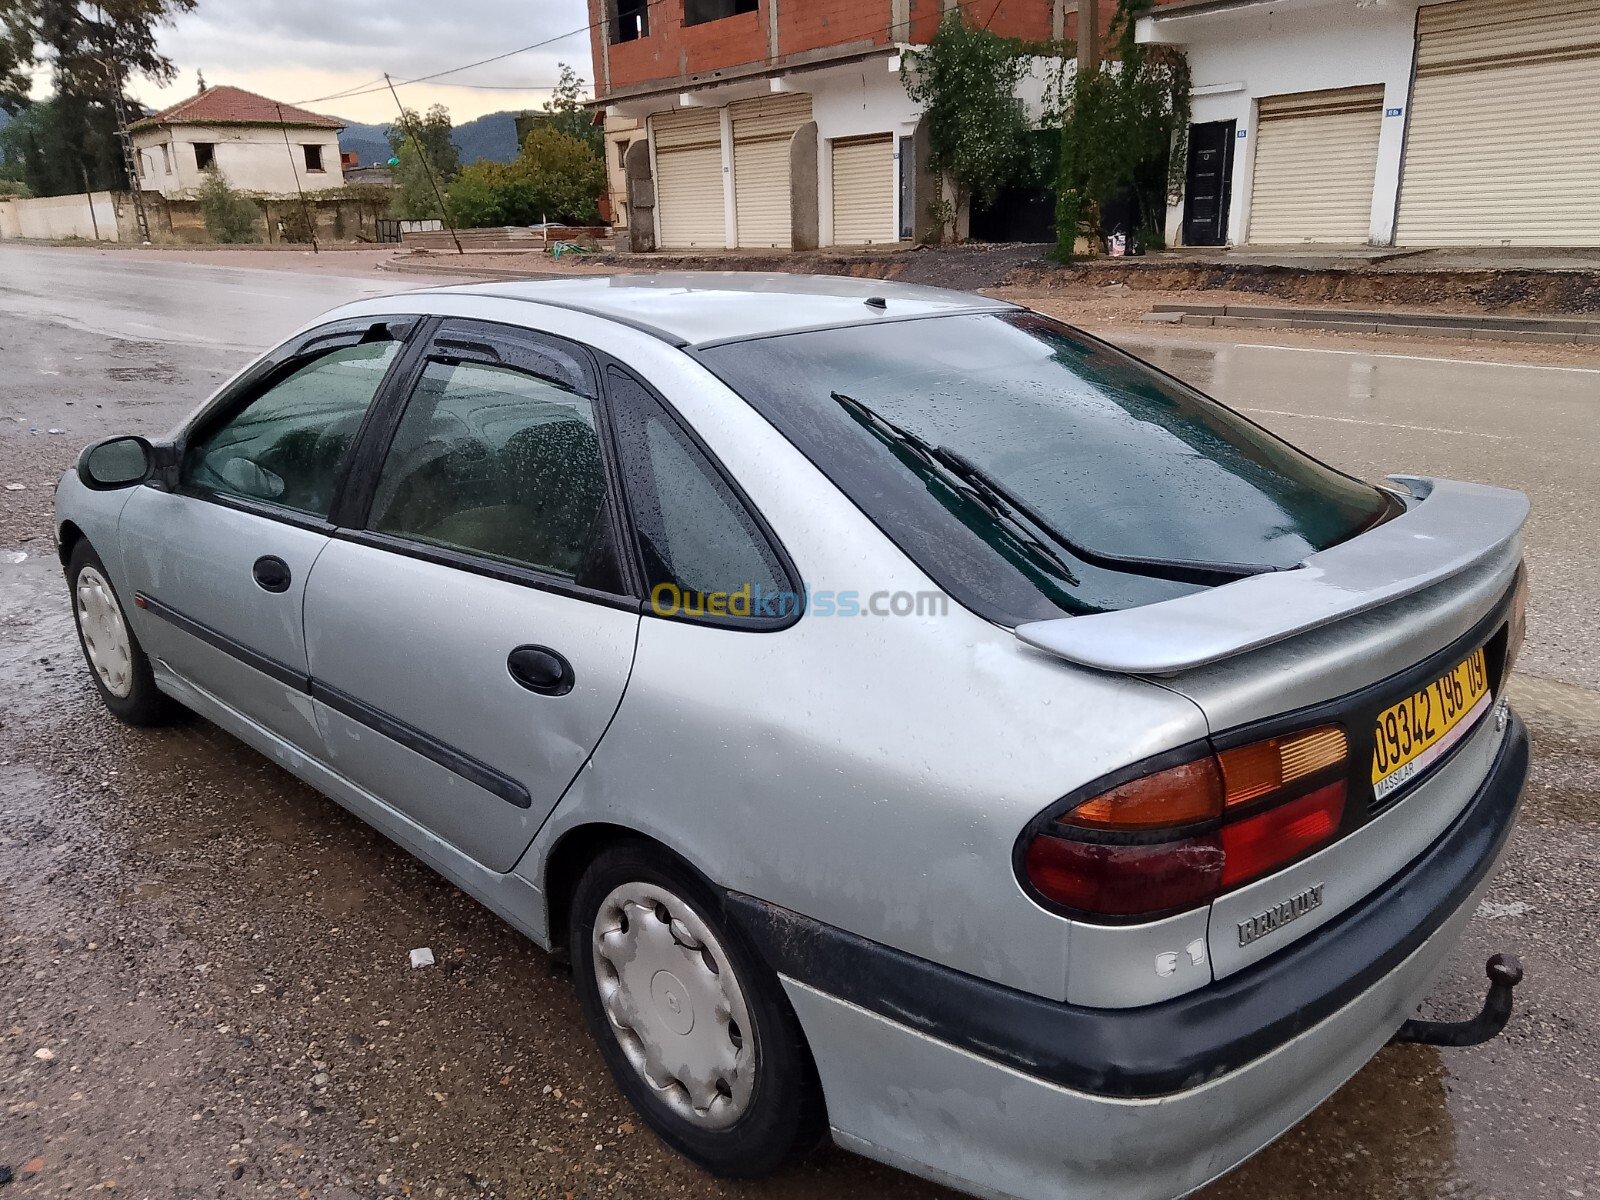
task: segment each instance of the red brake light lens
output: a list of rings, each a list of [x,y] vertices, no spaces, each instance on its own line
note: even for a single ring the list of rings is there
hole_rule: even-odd
[[[1189,908],[1208,902],[1218,891],[1224,868],[1224,853],[1219,837],[1212,835],[1153,845],[1112,845],[1080,842],[1045,836],[1035,838],[1027,852],[1027,873],[1040,892],[1055,902],[1080,911],[1115,916],[1133,916],[1156,911]]]
[[[1226,859],[1221,880],[1224,889],[1266,873],[1274,867],[1290,861],[1331,838],[1342,821],[1347,791],[1345,780],[1339,780],[1298,799],[1286,802],[1240,822],[1223,826],[1221,840]]]

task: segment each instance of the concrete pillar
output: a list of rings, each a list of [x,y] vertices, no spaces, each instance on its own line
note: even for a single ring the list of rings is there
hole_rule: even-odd
[[[913,170],[912,203],[914,208],[912,225],[914,240],[920,244],[934,244],[942,239],[943,233],[930,210],[930,204],[940,193],[942,181],[937,178],[930,164],[931,144],[927,117],[923,116],[918,122],[912,136]]]
[[[889,36],[892,43],[908,43],[911,39],[911,0],[891,0]]]
[[[1101,37],[1099,27],[1099,0],[1079,0],[1078,9],[1077,36],[1078,70],[1091,73],[1099,69],[1101,55]]]
[[[1370,217],[1369,240],[1375,246],[1394,245],[1406,125],[1406,107],[1410,99],[1410,74],[1403,78],[1390,78],[1385,85],[1385,115],[1381,129],[1373,199]]]
[[[629,209],[629,249],[637,254],[656,250],[656,194],[651,164],[649,138],[639,138],[630,144],[624,156],[624,167]]]
[[[820,195],[818,173],[819,140],[817,123],[813,121],[801,126],[792,137],[789,149],[791,218],[791,247],[795,250],[816,250],[820,243]]]
[[[735,249],[739,246],[738,222],[736,198],[735,156],[730,107],[724,105],[720,110],[723,191],[724,199],[725,249]]]

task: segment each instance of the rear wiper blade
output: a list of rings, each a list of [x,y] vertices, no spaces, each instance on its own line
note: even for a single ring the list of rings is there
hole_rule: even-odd
[[[899,426],[852,397],[834,391],[831,397],[859,422],[878,428],[882,433],[924,461],[958,480],[982,501],[984,507],[1014,524],[1026,524],[1087,564],[1111,570],[1203,586],[1215,586],[1274,571],[1276,567],[1188,562],[1113,554],[1085,547],[1060,531],[1028,501],[959,452],[938,446]],[[1029,542],[1045,553],[1052,563],[1067,571],[1070,583],[1078,582],[1062,559],[1030,534]]]

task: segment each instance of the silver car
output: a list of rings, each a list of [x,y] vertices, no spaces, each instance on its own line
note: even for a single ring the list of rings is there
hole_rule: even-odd
[[[1369,485],[1327,467],[1189,387],[1047,317],[992,299],[874,281],[738,274],[618,277],[444,288],[344,306],[254,363],[166,439],[117,438],[90,448],[59,486],[57,532],[88,666],[107,707],[133,725],[198,712],[380,829],[546,948],[570,955],[584,1014],[621,1089],[667,1143],[714,1173],[767,1174],[823,1140],[986,1196],[1173,1198],[1225,1172],[1290,1128],[1393,1038],[1459,1044],[1490,1037],[1507,1019],[1516,963],[1495,959],[1486,1011],[1461,1025],[1409,1021],[1488,884],[1512,827],[1529,763],[1528,739],[1502,693],[1523,635],[1522,494],[1416,476]]]

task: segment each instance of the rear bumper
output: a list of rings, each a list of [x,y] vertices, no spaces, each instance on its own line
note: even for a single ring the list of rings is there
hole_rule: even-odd
[[[1236,1165],[1292,1126],[1361,1067],[1411,1014],[1460,936],[1509,838],[1529,764],[1528,736],[1514,715],[1492,768],[1457,821],[1390,883],[1304,941],[1197,993],[1137,1010],[1091,1009],[1056,1003],[969,977],[739,896],[729,905],[780,972],[817,1060],[837,1141],[862,1153],[985,1195],[1025,1198],[1071,1196],[1162,1200],[1188,1192]]]

